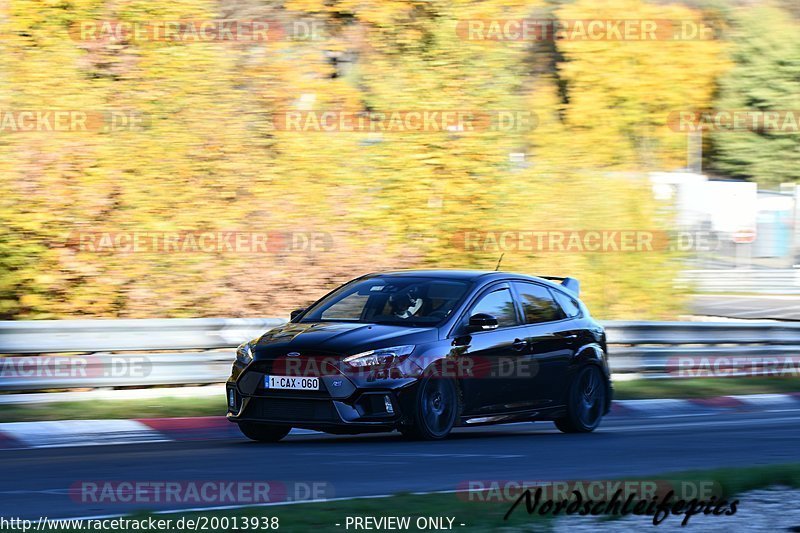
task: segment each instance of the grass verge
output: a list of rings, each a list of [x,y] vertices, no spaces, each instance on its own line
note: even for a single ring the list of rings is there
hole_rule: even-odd
[[[226,411],[226,401],[223,393],[219,396],[203,396],[194,398],[176,397],[150,398],[138,400],[117,400],[77,401],[45,403],[0,404],[0,422],[91,419],[123,419],[146,418],[210,416],[223,416]]]
[[[702,398],[720,396],[777,393],[785,393],[800,392],[800,381],[795,377],[725,377],[722,378],[662,379],[643,379],[627,381],[618,381],[614,383],[615,399],[684,398]]]

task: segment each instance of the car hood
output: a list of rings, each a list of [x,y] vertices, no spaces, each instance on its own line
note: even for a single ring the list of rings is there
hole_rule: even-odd
[[[327,354],[350,355],[372,349],[399,345],[414,344],[435,341],[438,337],[436,328],[412,328],[403,326],[362,323],[314,322],[310,323],[289,323],[270,330],[256,340],[253,344],[255,359],[266,359],[296,351],[302,355]]]

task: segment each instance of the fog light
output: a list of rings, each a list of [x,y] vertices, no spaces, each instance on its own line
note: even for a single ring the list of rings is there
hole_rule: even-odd
[[[385,394],[384,399],[386,412],[389,414],[393,414],[394,412],[393,407],[390,396]]]
[[[236,402],[235,393],[234,389],[229,389],[229,398],[228,402],[231,409],[235,408]]]

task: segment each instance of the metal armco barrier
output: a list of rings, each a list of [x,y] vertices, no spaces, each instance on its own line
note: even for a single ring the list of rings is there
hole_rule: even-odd
[[[800,324],[777,322],[605,322],[609,345],[609,358],[613,373],[618,374],[639,374],[643,377],[672,378],[754,375],[776,375],[791,369],[800,370]]]
[[[139,387],[222,383],[227,378],[234,355],[233,347],[283,323],[284,319],[218,319],[90,320],[0,322],[0,353],[7,357],[0,357],[0,390],[21,392],[114,387]],[[771,374],[800,358],[800,325],[777,322],[613,322],[606,322],[611,366],[615,375],[632,374],[656,378],[699,377],[692,368],[709,369],[728,375]]]
[[[286,319],[272,318],[245,319],[241,318],[206,318],[198,319],[47,320],[43,321],[0,321],[0,354],[130,351],[180,350],[230,348],[271,328],[285,323]]]

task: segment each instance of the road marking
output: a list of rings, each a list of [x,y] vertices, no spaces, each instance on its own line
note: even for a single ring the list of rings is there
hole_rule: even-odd
[[[377,454],[377,456],[392,457],[416,457],[439,458],[494,458],[498,459],[517,458],[527,457],[525,455],[505,454],[486,454],[464,453],[395,453],[393,454]]]
[[[800,309],[800,305],[790,305],[792,306],[769,307],[770,308],[756,309],[746,310],[746,309],[730,311],[738,316],[754,316],[758,319],[759,315],[765,316],[771,314],[775,314],[783,311],[790,310],[795,310]]]
[[[408,452],[405,453],[370,454],[370,457],[382,457],[397,458],[401,457],[418,458],[422,457],[427,458],[485,458],[496,459],[519,458],[527,457],[524,455],[500,454],[455,453],[422,453]],[[352,457],[352,453],[326,453],[325,456],[331,456]],[[318,456],[318,453],[300,453],[299,456]]]
[[[800,300],[800,296],[796,295],[771,295],[767,294],[750,296],[734,295],[714,295],[698,294],[693,296],[694,299],[704,299],[717,300],[723,298],[731,299],[754,300],[764,300],[762,299],[771,300],[769,299],[778,300]]]
[[[610,430],[622,430],[626,432],[649,431],[660,429],[679,428],[686,429],[690,426],[698,425],[702,424],[704,427],[721,426],[736,426],[745,423],[758,426],[774,424],[791,421],[797,422],[799,417],[777,417],[766,419],[752,419],[724,421],[705,421],[696,423],[682,424],[654,424],[635,426],[619,426],[605,427],[601,426],[597,431]]]
[[[379,461],[351,460],[349,461],[343,461],[329,462],[319,463],[330,466],[345,465],[370,465],[374,466],[378,465],[382,466],[387,465],[410,465],[414,462],[403,461],[405,462],[391,461]]]
[[[718,413],[681,413],[683,414],[665,415],[650,415],[646,418],[651,419],[677,418],[690,417],[700,417],[712,415]]]

